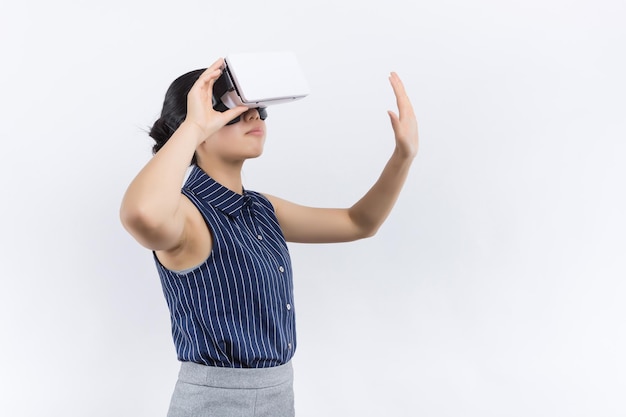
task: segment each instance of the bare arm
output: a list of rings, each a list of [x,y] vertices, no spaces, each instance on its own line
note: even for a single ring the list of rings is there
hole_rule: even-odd
[[[339,209],[317,208],[301,206],[270,195],[267,196],[273,204],[287,241],[310,243],[325,243],[351,241],[374,235],[389,215],[405,182],[411,165],[418,151],[419,144],[417,123],[412,106],[401,81],[396,73],[391,73],[390,80],[396,99],[399,114],[388,111],[395,137],[396,146],[392,155],[375,184],[363,197],[350,208]]]
[[[147,163],[130,184],[124,196],[120,210],[120,217],[123,225],[136,240],[147,248],[155,250],[165,250],[176,246],[182,239],[185,219],[183,207],[183,197],[181,193],[181,186],[188,166],[194,154],[198,133],[194,126],[183,123],[158,153]]]
[[[223,62],[219,59],[201,75],[189,92],[187,100],[188,106],[187,117],[167,142],[130,183],[122,202],[120,210],[120,217],[123,225],[136,240],[147,248],[155,250],[167,250],[175,248],[184,240],[185,227],[189,220],[189,211],[191,204],[181,193],[181,187],[189,164],[197,147],[205,140],[229,121],[241,113],[246,108],[236,108],[223,113],[212,110],[212,88],[214,82],[220,74],[219,69]]]

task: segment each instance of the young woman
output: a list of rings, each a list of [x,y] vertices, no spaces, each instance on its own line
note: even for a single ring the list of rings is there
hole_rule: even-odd
[[[123,200],[120,215],[123,225],[138,242],[152,251],[171,315],[172,332],[181,368],[167,416],[223,416],[240,415],[278,417],[294,415],[291,360],[296,348],[294,307],[290,258],[286,242],[319,243],[351,241],[373,236],[389,214],[397,199],[418,150],[418,128],[412,106],[398,75],[392,72],[389,79],[397,101],[398,114],[388,111],[395,137],[395,149],[378,180],[362,198],[349,208],[317,208],[302,206],[274,196],[247,190],[242,185],[241,172],[244,161],[262,155],[265,138],[265,109],[234,108],[221,112],[213,109],[212,86],[221,73],[222,58],[206,69],[190,72],[176,79],[167,91],[161,116],[151,129],[150,136],[155,139],[154,156],[130,183]],[[191,170],[185,182],[185,177],[191,163]]]

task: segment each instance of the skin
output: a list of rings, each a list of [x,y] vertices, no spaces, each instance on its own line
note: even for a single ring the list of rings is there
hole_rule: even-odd
[[[199,166],[216,181],[237,193],[242,193],[241,171],[245,160],[261,156],[266,135],[265,122],[259,119],[258,110],[239,107],[221,113],[213,110],[211,101],[213,84],[219,75],[224,60],[220,58],[201,75],[188,94],[188,112],[185,120],[164,146],[144,167],[129,185],[122,202],[120,216],[123,225],[138,242],[147,248],[155,251],[160,261],[168,268],[178,270],[189,268],[202,263],[209,255],[212,248],[211,234],[199,211],[180,191],[190,160],[196,151]],[[279,222],[287,241],[306,243],[346,242],[373,236],[389,215],[406,180],[410,167],[418,152],[419,143],[417,122],[410,100],[398,75],[392,71],[389,77],[399,112],[388,111],[395,139],[395,149],[377,181],[362,198],[349,208],[321,208],[302,206],[265,193],[273,205]],[[238,115],[243,115],[240,122],[228,126],[224,125]]]

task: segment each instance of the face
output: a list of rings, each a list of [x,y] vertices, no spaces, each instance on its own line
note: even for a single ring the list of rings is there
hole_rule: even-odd
[[[201,155],[202,161],[209,159],[215,160],[215,158],[219,159],[225,162],[242,162],[247,159],[255,158],[261,155],[263,150],[266,134],[266,128],[264,120],[262,120],[258,109],[250,109],[240,116],[239,121],[226,125],[206,140],[198,149]]]

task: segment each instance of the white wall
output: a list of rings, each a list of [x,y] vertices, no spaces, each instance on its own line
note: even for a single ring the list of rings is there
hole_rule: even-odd
[[[270,109],[266,154],[245,168],[245,186],[310,205],[349,205],[374,182],[394,144],[386,110],[396,106],[386,76],[394,69],[404,80],[420,120],[421,150],[396,209],[375,238],[357,243],[325,246],[292,245],[299,324],[299,349],[295,359],[298,416],[626,416],[626,304],[626,223],[625,169],[626,141],[626,6],[622,0],[439,1],[418,3],[399,0],[376,2],[319,0],[305,4],[284,0],[244,1],[101,2],[7,2],[0,14],[2,147],[0,153],[2,286],[0,290],[0,414],[8,416],[164,416],[178,368],[170,335],[167,309],[150,255],[123,231],[117,213],[125,187],[149,157],[151,143],[145,131],[158,115],[166,88],[178,74],[207,65],[230,52],[289,49],[297,53],[313,91],[304,101]]]

